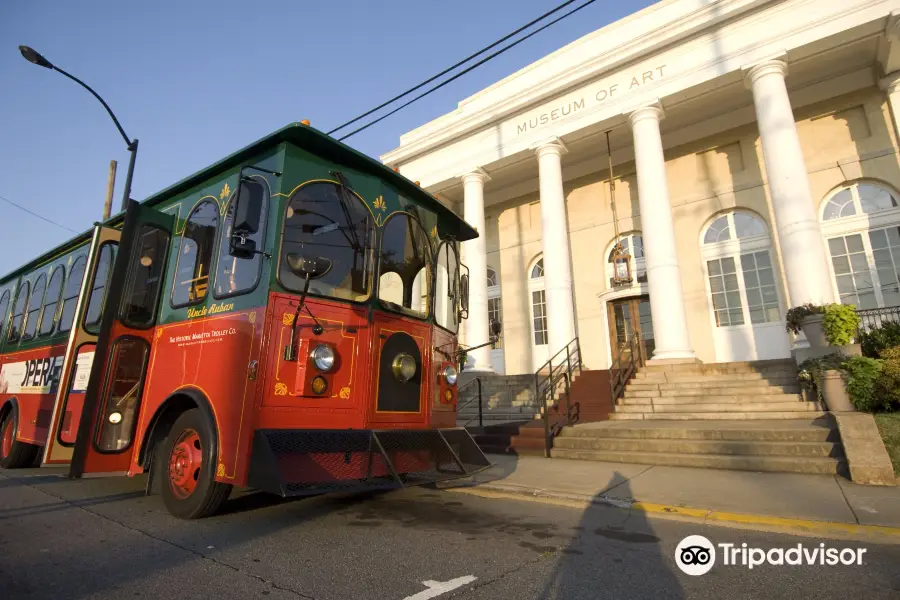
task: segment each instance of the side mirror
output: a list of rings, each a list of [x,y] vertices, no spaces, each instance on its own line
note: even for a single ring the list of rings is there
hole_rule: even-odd
[[[459,284],[460,306],[461,311],[468,313],[469,305],[469,278],[468,274],[463,274],[460,278]]]
[[[293,274],[304,279],[315,279],[323,276],[329,272],[332,267],[332,261],[325,257],[311,257],[303,256],[293,253],[289,253],[286,257],[287,264]]]
[[[492,337],[495,338],[499,336],[502,331],[502,325],[500,321],[491,318],[490,325],[490,332]]]
[[[232,235],[230,242],[230,255],[240,258],[252,258],[257,252],[255,242],[247,236],[257,233],[260,229],[261,224],[262,206],[265,199],[265,190],[263,185],[259,182],[249,178],[242,178],[239,183],[233,212]]]

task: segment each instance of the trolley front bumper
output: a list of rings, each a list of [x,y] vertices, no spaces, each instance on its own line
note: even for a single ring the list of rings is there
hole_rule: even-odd
[[[257,430],[254,437],[249,476],[249,486],[285,497],[337,492],[350,492],[396,488],[451,480],[472,475],[492,466],[468,432],[463,428],[418,430],[285,430],[279,429]]]

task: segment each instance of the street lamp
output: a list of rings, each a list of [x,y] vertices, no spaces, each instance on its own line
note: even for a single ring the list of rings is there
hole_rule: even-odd
[[[132,178],[138,146],[138,139],[130,140],[113,112],[104,100],[89,86],[74,76],[54,65],[38,52],[27,46],[20,45],[19,50],[23,57],[33,64],[56,71],[76,82],[90,92],[106,109],[126,143],[128,150],[131,154],[125,182],[121,208],[124,212],[130,196]]]

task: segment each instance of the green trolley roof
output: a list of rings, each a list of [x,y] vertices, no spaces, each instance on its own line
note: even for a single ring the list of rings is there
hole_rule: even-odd
[[[143,200],[143,204],[152,206],[193,188],[222,172],[242,164],[270,148],[284,142],[293,144],[328,160],[380,178],[396,188],[399,193],[437,214],[442,221],[457,224],[456,231],[450,231],[460,242],[478,237],[478,232],[433,196],[418,185],[392,169],[318,130],[302,123],[292,123],[260,139]],[[0,279],[0,283],[36,267],[84,242],[91,233],[86,231],[43,254]],[[106,224],[114,224],[122,219],[122,212],[107,219]]]

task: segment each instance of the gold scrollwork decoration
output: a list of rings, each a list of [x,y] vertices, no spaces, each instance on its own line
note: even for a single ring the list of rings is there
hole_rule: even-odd
[[[288,313],[287,312],[282,314],[282,321],[283,325],[289,326],[293,324],[295,316],[294,314]]]
[[[374,208],[383,212],[386,210],[386,203],[382,196],[380,195],[374,200],[373,204]]]
[[[340,390],[339,395],[340,399],[349,399],[351,391],[351,387],[344,387]]]
[[[223,187],[221,192],[219,196],[220,199],[224,199],[228,197],[230,195],[231,191],[231,190],[227,182],[226,182]]]
[[[275,384],[274,393],[277,396],[286,396],[288,393],[288,389],[286,384],[279,382]]]

